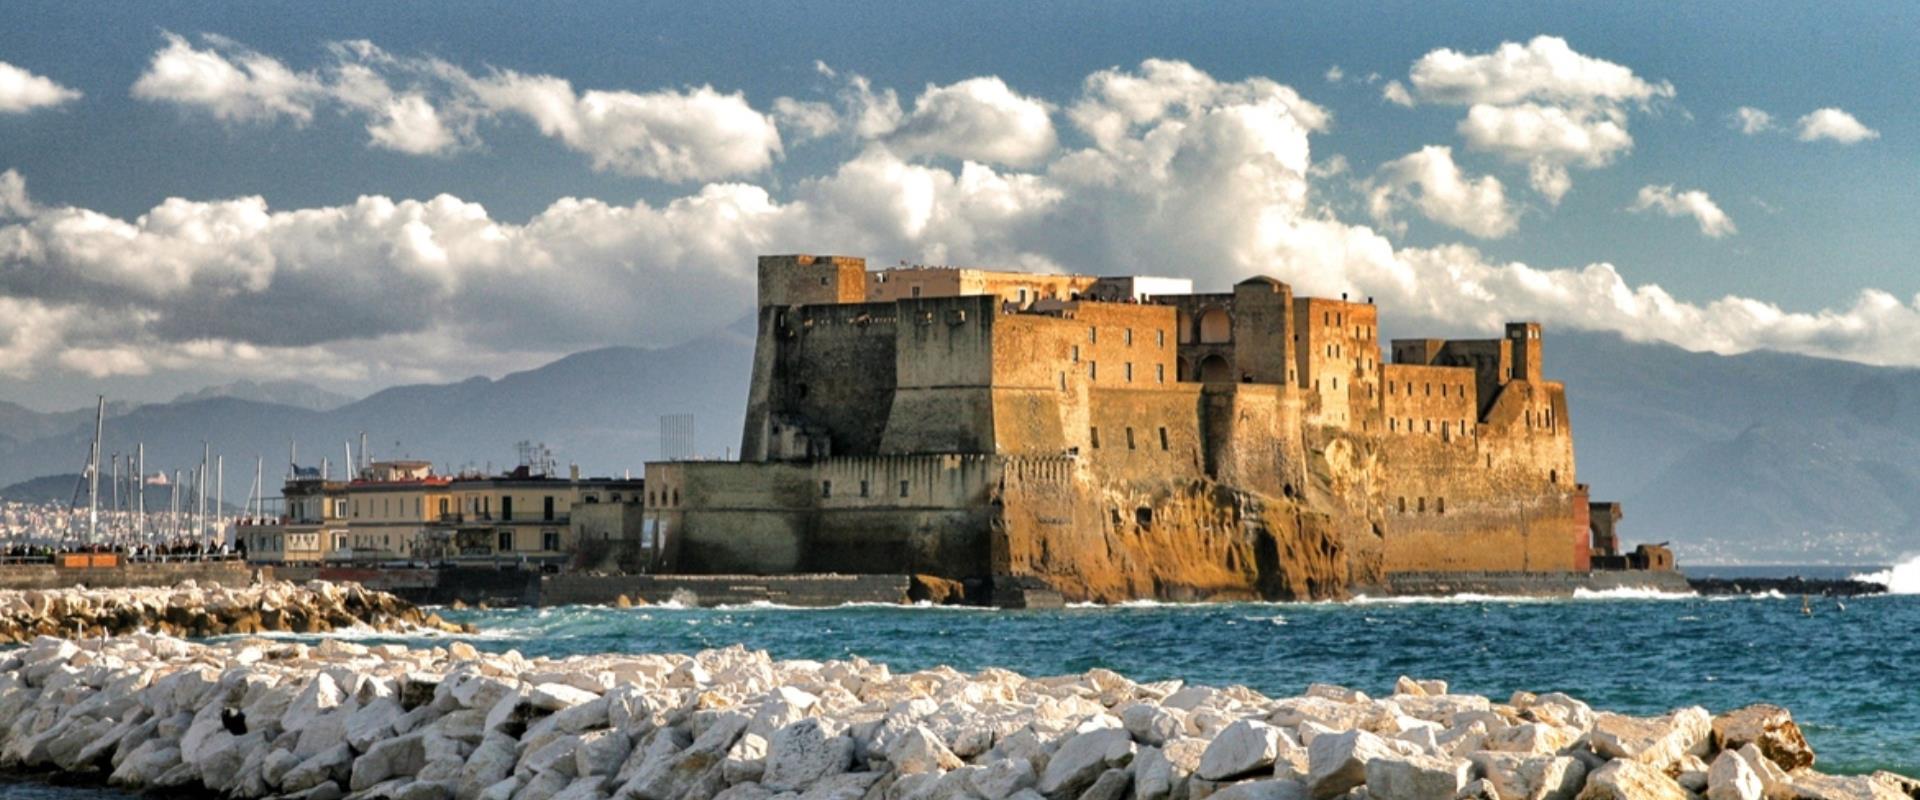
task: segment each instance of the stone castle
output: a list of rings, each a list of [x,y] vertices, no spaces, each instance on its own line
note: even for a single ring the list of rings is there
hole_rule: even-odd
[[[1612,504],[1599,531],[1591,524],[1588,488],[1577,482],[1564,386],[1542,378],[1540,325],[1512,322],[1497,340],[1393,340],[1386,361],[1373,303],[1297,296],[1287,284],[1266,276],[1244,280],[1227,293],[1195,294],[1185,279],[1051,275],[933,267],[868,270],[863,258],[789,255],[759,258],[758,339],[739,461],[673,461],[647,465],[645,525],[661,568],[686,574],[911,573],[938,576],[986,593],[1039,585],[1076,600],[1333,597],[1407,573],[1582,572],[1614,551]]]

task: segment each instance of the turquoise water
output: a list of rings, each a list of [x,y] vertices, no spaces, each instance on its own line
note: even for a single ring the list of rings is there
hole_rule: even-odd
[[[1646,715],[1693,703],[1718,711],[1759,701],[1792,708],[1816,749],[1823,772],[1858,773],[1881,769],[1920,774],[1920,595],[1897,595],[1813,603],[1814,615],[1804,616],[1799,598],[1608,598],[1542,601],[1466,600],[1340,604],[1149,605],[1026,611],[861,606],[814,610],[759,607],[713,609],[576,607],[444,612],[449,618],[477,624],[483,633],[467,640],[484,649],[553,656],[603,652],[685,652],[740,643],[786,658],[830,659],[859,655],[905,670],[947,664],[970,670],[996,665],[1035,675],[1108,667],[1139,680],[1181,678],[1200,683],[1243,683],[1273,695],[1298,693],[1310,682],[1331,682],[1383,694],[1400,674],[1449,680],[1457,690],[1504,698],[1515,690],[1566,691],[1601,708]],[[0,784],[0,798],[73,799],[113,795],[24,784]]]

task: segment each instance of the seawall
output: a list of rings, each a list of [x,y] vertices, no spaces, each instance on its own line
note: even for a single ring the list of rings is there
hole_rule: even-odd
[[[1464,594],[1527,597],[1566,597],[1582,591],[1648,590],[1666,593],[1683,594],[1693,591],[1684,574],[1676,571],[1623,571],[1566,572],[1527,572],[1397,573],[1387,576],[1384,585],[1355,587],[1355,594],[1399,596],[1447,596]]]
[[[257,568],[237,560],[226,561],[122,562],[112,566],[70,568],[51,564],[0,564],[0,590],[50,590],[86,586],[92,588],[130,588],[171,586],[190,580],[202,585],[218,585],[237,588],[253,584]]]

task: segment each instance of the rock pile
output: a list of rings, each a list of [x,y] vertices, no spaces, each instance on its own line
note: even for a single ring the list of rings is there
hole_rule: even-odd
[[[1758,705],[1715,717],[1695,706],[1650,719],[1604,713],[1564,694],[1517,694],[1505,703],[1449,692],[1444,682],[1402,680],[1389,697],[1318,684],[1299,696],[1274,700],[1247,689],[1136,683],[1109,671],[1035,679],[995,668],[967,675],[946,667],[900,675],[870,661],[779,661],[738,648],[683,655],[602,655],[553,660],[481,653],[463,642],[434,649],[233,640],[208,646],[143,634],[80,643],[47,637],[0,657],[0,766],[94,772],[126,787],[243,797],[558,800],[1213,800],[1527,798],[1885,798],[1913,796],[1920,784],[1889,774],[1837,778],[1812,772],[1813,754],[1786,711]]]
[[[416,626],[456,632],[460,629],[389,594],[368,590],[356,584],[269,582],[239,589],[186,581],[173,587],[149,588],[0,591],[0,644],[23,643],[40,636],[90,637],[148,631],[188,637],[271,632],[320,633],[361,624],[379,630],[401,630]]]

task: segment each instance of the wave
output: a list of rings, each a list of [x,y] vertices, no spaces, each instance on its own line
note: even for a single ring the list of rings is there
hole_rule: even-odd
[[[1876,583],[1887,586],[1889,594],[1903,595],[1920,594],[1920,555],[1916,555],[1887,569],[1874,572],[1857,574],[1850,576],[1853,580]]]
[[[1606,589],[1592,590],[1581,588],[1575,588],[1573,599],[1592,599],[1613,600],[1620,599],[1643,600],[1660,600],[1693,599],[1699,596],[1693,592],[1671,592],[1648,587],[1615,587]]]

